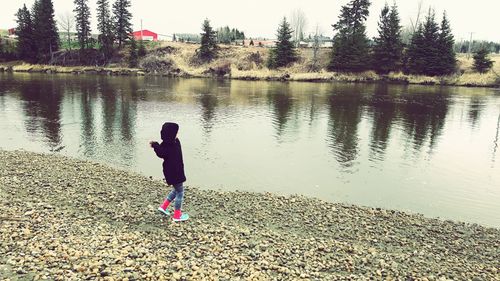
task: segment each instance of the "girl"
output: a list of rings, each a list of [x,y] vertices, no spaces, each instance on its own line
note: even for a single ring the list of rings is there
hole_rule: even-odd
[[[163,173],[166,181],[169,186],[172,185],[173,189],[168,195],[164,201],[158,209],[162,213],[169,215],[167,208],[171,202],[175,200],[174,209],[173,221],[186,221],[190,216],[186,213],[182,213],[181,209],[184,193],[183,183],[187,180],[184,173],[184,166],[183,162],[181,144],[177,136],[179,125],[175,123],[167,122],[163,124],[161,131],[161,144],[155,141],[151,141],[150,145],[154,150],[157,156],[164,159],[163,166]]]

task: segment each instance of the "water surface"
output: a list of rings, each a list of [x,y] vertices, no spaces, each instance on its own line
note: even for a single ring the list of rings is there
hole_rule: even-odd
[[[422,213],[428,216],[471,222],[500,227],[500,172],[499,161],[500,91],[496,89],[369,84],[221,81],[202,79],[174,79],[155,77],[121,77],[21,74],[0,74],[0,148],[11,150],[18,149],[40,152],[50,152],[102,162],[157,178],[161,177],[161,160],[156,158],[148,145],[149,140],[159,140],[159,131],[164,121],[176,121],[182,126],[179,134],[183,147],[188,185],[223,190],[242,190],[311,196],[334,202],[342,202]]]

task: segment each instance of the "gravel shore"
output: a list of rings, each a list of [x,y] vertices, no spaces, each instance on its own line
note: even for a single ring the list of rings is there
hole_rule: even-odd
[[[155,211],[169,189],[161,182],[130,172],[117,170],[103,165],[59,156],[17,151],[0,151],[0,279],[21,280],[79,280],[86,279],[121,280],[386,280],[500,280],[500,229],[427,218],[422,216],[395,211],[329,203],[299,196],[282,196],[242,192],[223,192],[187,187],[184,208],[192,216],[188,222],[175,223]]]

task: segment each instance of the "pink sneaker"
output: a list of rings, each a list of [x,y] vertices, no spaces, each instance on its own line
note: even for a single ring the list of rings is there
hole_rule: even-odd
[[[173,221],[178,222],[185,221],[189,219],[189,215],[186,213],[182,213],[181,210],[174,210],[174,216],[172,218]]]

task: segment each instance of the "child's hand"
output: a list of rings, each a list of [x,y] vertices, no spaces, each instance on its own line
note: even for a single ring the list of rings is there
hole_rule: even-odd
[[[149,143],[151,148],[152,146],[153,148],[153,144],[158,142],[154,141],[150,141]]]

